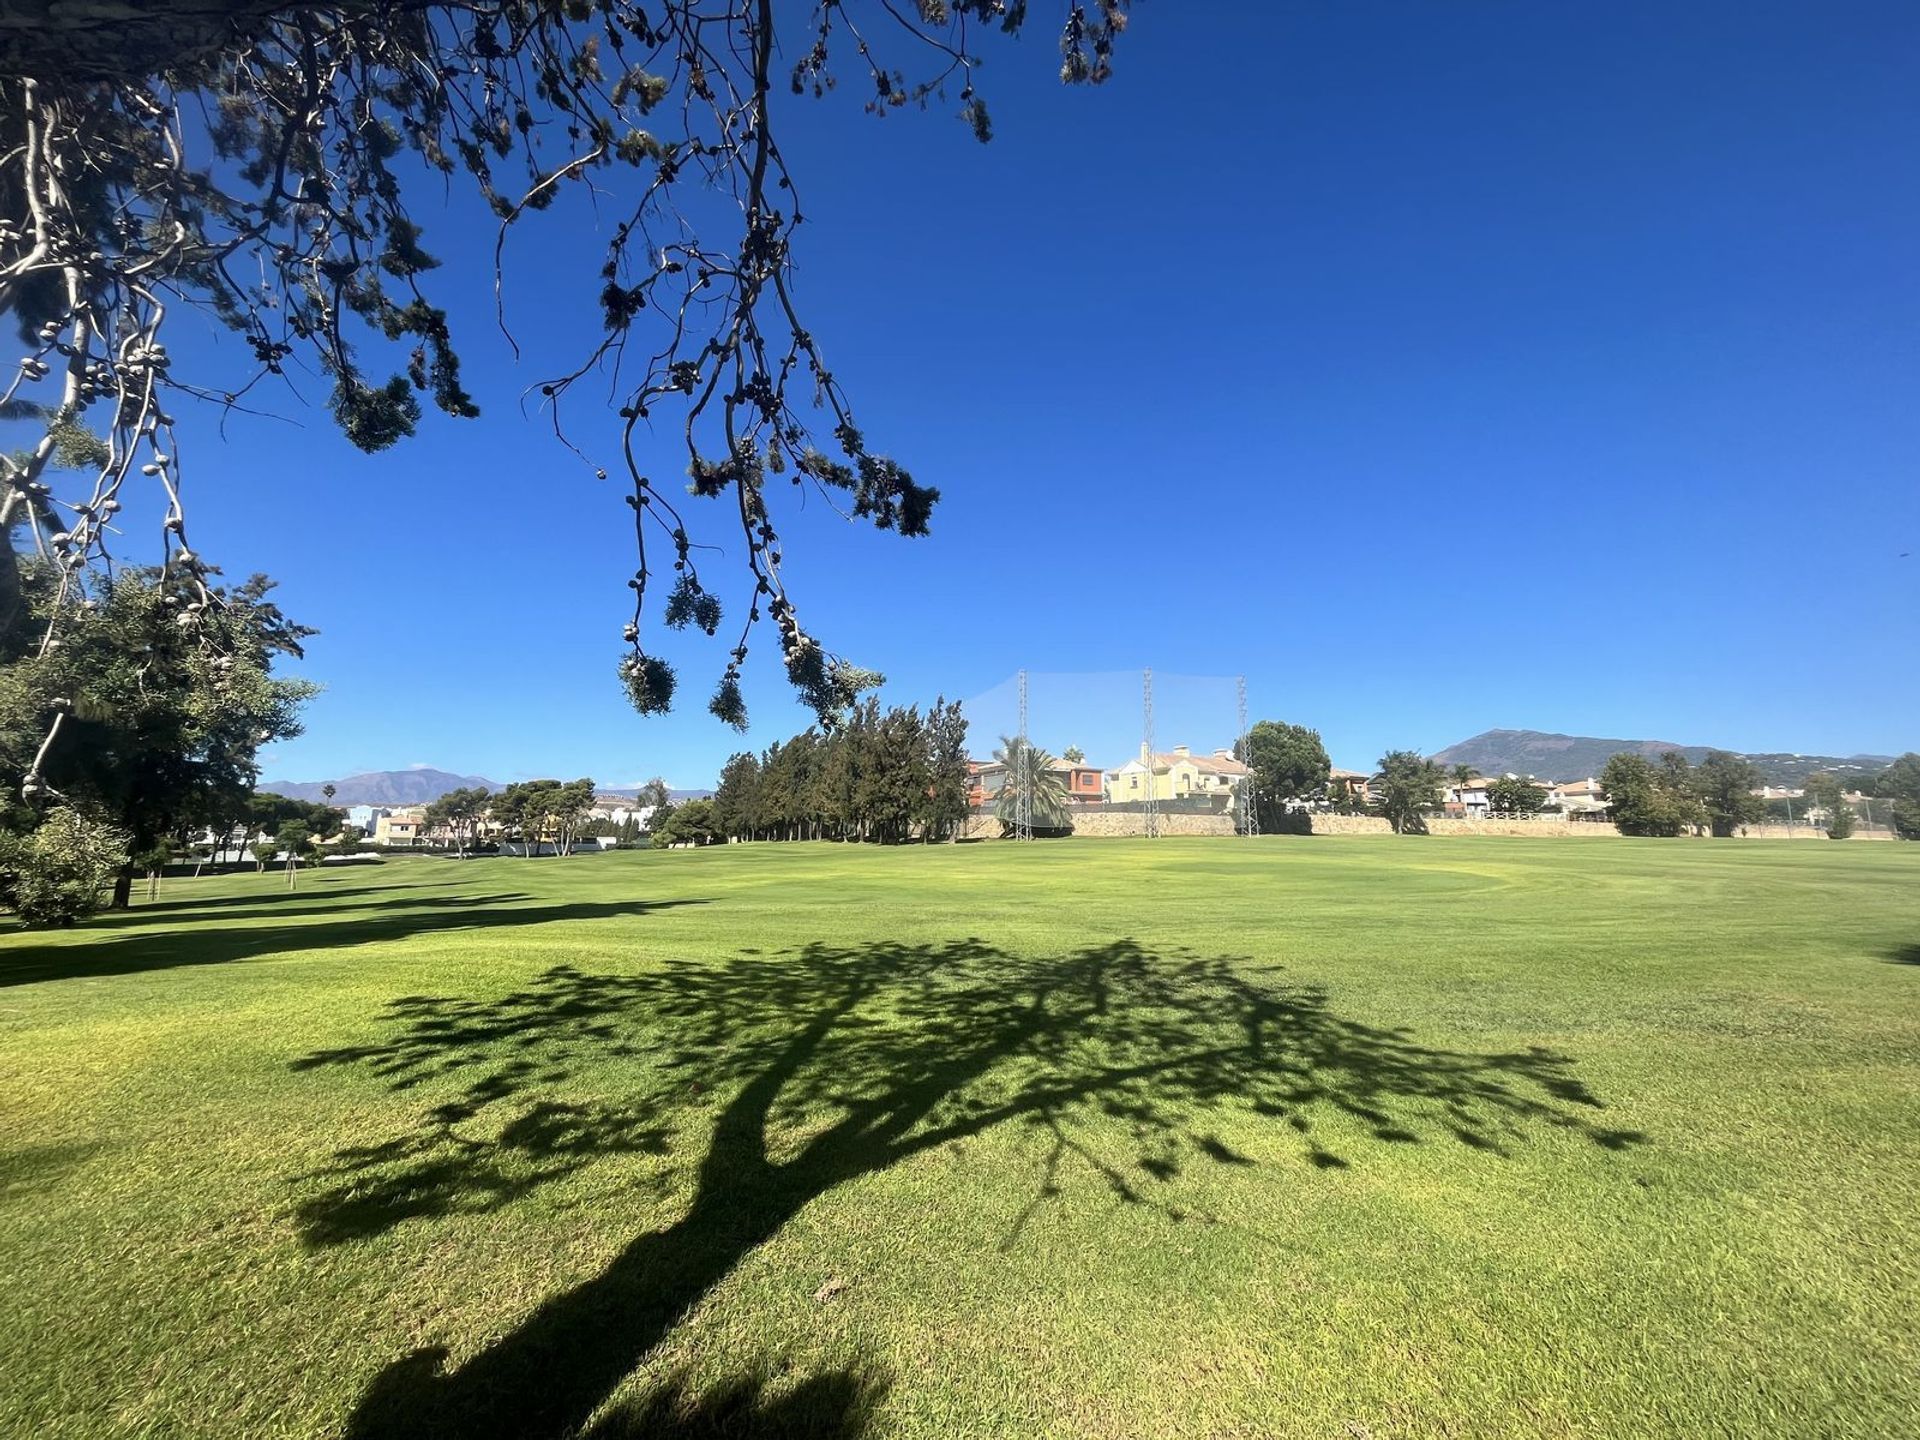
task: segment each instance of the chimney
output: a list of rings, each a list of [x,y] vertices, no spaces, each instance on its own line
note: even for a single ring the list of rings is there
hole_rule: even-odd
[[[1175,746],[1172,753],[1176,756],[1186,758],[1190,756],[1190,750],[1188,746],[1184,745]]]

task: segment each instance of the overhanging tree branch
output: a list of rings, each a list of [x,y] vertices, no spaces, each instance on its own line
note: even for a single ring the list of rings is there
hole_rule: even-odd
[[[733,500],[750,595],[711,710],[744,726],[738,680],[757,621],[773,620],[788,674],[803,700],[830,721],[876,678],[830,653],[803,627],[783,581],[771,477],[829,498],[847,517],[907,535],[925,534],[938,493],[869,445],[792,289],[792,243],[804,216],[776,132],[773,95],[832,91],[838,53],[851,49],[872,112],[951,100],[983,141],[991,127],[973,83],[975,35],[1024,25],[1025,0],[356,0],[313,3],[39,0],[0,14],[0,310],[12,316],[28,350],[2,397],[9,413],[42,431],[22,457],[0,462],[3,518],[57,516],[44,540],[77,601],[91,568],[108,563],[108,523],[132,474],[153,480],[166,500],[161,565],[199,589],[183,630],[216,599],[207,564],[187,543],[169,391],[233,403],[259,380],[310,365],[329,381],[332,416],[356,446],[379,451],[414,433],[424,397],[452,417],[474,416],[447,314],[427,297],[434,260],[408,207],[403,154],[472,184],[507,233],[581,183],[631,196],[598,275],[604,331],[574,368],[538,386],[558,434],[593,472],[624,469],[636,520],[635,599],[620,676],[640,713],[669,708],[674,672],[647,647],[650,533],[672,544],[673,586],[658,619],[716,633],[723,609],[695,563],[701,546],[670,492]],[[160,337],[168,312],[186,303],[246,338],[255,368],[245,375],[176,377]],[[1062,80],[1104,80],[1126,0],[1061,7]],[[613,386],[621,425],[604,437],[562,424],[562,401],[589,378]],[[664,405],[678,407],[686,478],[666,484],[639,431]],[[862,9],[936,68],[916,82],[886,64],[862,24]],[[678,199],[688,185],[732,198],[738,230],[704,234]],[[384,378],[360,357],[364,348],[401,347],[403,366]],[[63,446],[83,460],[57,491],[46,477]],[[781,60],[781,24],[808,43],[791,65]]]

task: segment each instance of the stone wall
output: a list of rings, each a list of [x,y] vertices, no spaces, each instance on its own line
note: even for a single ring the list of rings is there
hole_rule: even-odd
[[[1557,838],[1601,836],[1617,836],[1616,827],[1607,823],[1571,822],[1562,819],[1545,817],[1533,819],[1500,819],[1432,818],[1427,821],[1428,833],[1435,836],[1458,835],[1503,835]],[[1312,834],[1317,835],[1384,835],[1393,833],[1389,822],[1382,817],[1366,815],[1316,814],[1312,816]]]
[[[1825,832],[1802,825],[1790,827],[1783,824],[1763,824],[1744,827],[1738,834],[1740,838],[1807,841],[1813,840],[1826,841]],[[1858,826],[1849,840],[1889,841],[1895,838],[1890,830],[1872,830]]]
[[[1618,837],[1620,832],[1614,824],[1543,818],[1533,819],[1500,819],[1430,818],[1427,822],[1428,832],[1433,836],[1476,835],[1529,836],[1560,838]],[[1391,834],[1389,822],[1376,816],[1314,815],[1312,832],[1317,835],[1364,834]],[[1736,838],[1803,841],[1825,840],[1824,833],[1803,826],[1759,825],[1745,827]],[[1886,830],[1869,831],[1861,828],[1850,838],[1858,840],[1889,840],[1894,837]]]
[[[1107,811],[1075,812],[1074,819],[1074,836],[1106,838],[1144,835],[1144,814]],[[1163,814],[1158,818],[1161,835],[1200,835],[1231,836],[1235,833],[1233,819],[1228,815],[1200,814]],[[961,839],[998,839],[1003,831],[1002,822],[990,815],[975,815],[969,817]]]
[[[1579,839],[1620,836],[1614,824],[1548,818],[1487,820],[1456,818],[1430,818],[1426,825],[1431,836],[1487,835]],[[1144,834],[1144,818],[1140,813],[1093,811],[1074,815],[1074,836],[1090,838],[1137,836]],[[1317,814],[1312,817],[1313,835],[1391,835],[1390,823],[1378,816]],[[1233,818],[1226,815],[1162,814],[1159,818],[1161,835],[1234,835]],[[1757,825],[1744,828],[1739,838],[1825,842],[1824,834],[1803,826]],[[965,839],[999,839],[1002,828],[1000,821],[989,815],[970,816],[961,837]],[[1857,830],[1852,839],[1884,841],[1894,838],[1888,831]]]
[[[1143,814],[1118,812],[1090,812],[1074,816],[1075,835],[1097,837],[1136,836],[1145,834]],[[1157,818],[1161,835],[1235,835],[1234,820],[1229,814],[1162,814]]]
[[[1435,818],[1427,822],[1429,833],[1435,835],[1487,835],[1530,836],[1548,838],[1618,837],[1619,833],[1614,824],[1588,821],[1572,822],[1562,819],[1499,819]]]
[[[1317,814],[1312,817],[1312,828],[1315,835],[1391,834],[1391,826],[1383,817],[1363,815]]]

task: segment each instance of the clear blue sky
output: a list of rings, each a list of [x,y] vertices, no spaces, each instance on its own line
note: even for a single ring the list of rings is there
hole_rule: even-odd
[[[787,523],[790,582],[808,625],[843,653],[889,673],[889,700],[976,695],[1014,672],[1138,669],[1247,676],[1255,713],[1319,726],[1337,762],[1360,766],[1389,746],[1434,749],[1491,725],[1658,738],[1759,750],[1894,751],[1920,743],[1920,9],[1909,0],[1562,3],[1479,0],[1247,4],[1145,0],[1104,89],[1064,91],[1045,31],[987,50],[996,140],[982,148],[946,113],[863,116],[856,95],[783,102],[782,126],[808,195],[801,292],[869,437],[945,493],[932,539],[911,542],[844,525],[819,505]],[[492,322],[490,227],[459,204],[420,210],[485,419],[430,422],[417,442],[369,459],[287,401],[289,422],[235,419],[223,449],[202,435],[189,456],[197,546],[233,571],[271,571],[292,614],[322,629],[303,672],[327,685],[303,738],[276,748],[267,773],[296,780],[423,763],[504,780],[540,773],[703,784],[740,740],[704,713],[719,650],[682,646],[682,713],[642,722],[613,682],[631,561],[620,492],[582,472],[519,407],[518,392],[594,332],[599,236],[584,206],[536,218],[513,242],[509,318],[531,361],[517,369]],[[748,678],[756,748],[799,727],[767,634]]]

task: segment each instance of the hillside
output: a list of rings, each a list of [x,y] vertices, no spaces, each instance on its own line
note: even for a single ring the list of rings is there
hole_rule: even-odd
[[[379,805],[407,805],[428,803],[455,789],[480,787],[494,792],[504,787],[480,776],[466,776],[424,767],[405,770],[366,772],[331,781],[298,782],[279,780],[262,781],[257,789],[315,803],[324,800],[323,787],[330,782],[337,788],[332,803],[342,806],[362,804]]]
[[[1487,775],[1524,774],[1551,781],[1575,780],[1598,775],[1612,756],[1626,751],[1657,759],[1662,753],[1679,750],[1692,763],[1699,763],[1710,747],[1662,741],[1577,736],[1526,730],[1490,730],[1442,749],[1432,757],[1443,765],[1466,764]],[[1798,785],[1814,772],[1825,770],[1847,777],[1865,777],[1890,765],[1892,757],[1873,755],[1843,757],[1774,753],[1747,755],[1769,784]]]

